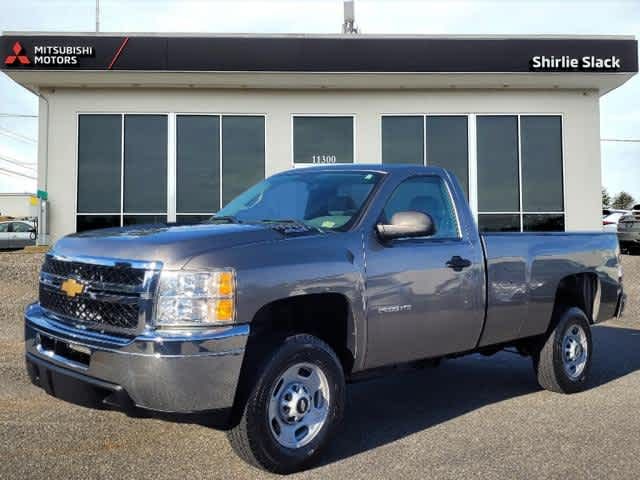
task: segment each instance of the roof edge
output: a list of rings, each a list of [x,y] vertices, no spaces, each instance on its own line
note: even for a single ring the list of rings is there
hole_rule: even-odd
[[[607,35],[539,34],[515,34],[511,35],[495,34],[456,34],[452,35],[442,34],[385,34],[381,33],[363,34],[318,33],[239,33],[183,32],[67,32],[45,31],[0,31],[0,36],[59,36],[120,37],[124,36],[137,37],[165,37],[240,38],[329,38],[352,39],[449,39],[453,40],[458,39],[466,40],[475,39],[505,40],[516,39],[546,40],[544,39],[569,40],[637,40],[636,35],[619,35],[615,34]]]

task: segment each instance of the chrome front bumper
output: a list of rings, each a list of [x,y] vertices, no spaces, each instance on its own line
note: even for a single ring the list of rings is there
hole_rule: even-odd
[[[222,327],[204,331],[164,332],[153,332],[132,338],[125,338],[70,328],[46,316],[38,303],[29,306],[25,313],[25,346],[28,371],[34,382],[56,396],[54,379],[66,376],[92,387],[96,387],[130,398],[135,406],[155,411],[185,413],[230,409],[233,404],[249,332],[249,325]]]

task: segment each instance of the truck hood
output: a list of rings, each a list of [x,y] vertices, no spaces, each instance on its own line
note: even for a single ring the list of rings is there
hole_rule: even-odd
[[[180,268],[194,256],[206,252],[237,246],[283,239],[283,234],[267,226],[252,224],[200,224],[187,226],[169,225],[146,225],[90,231],[67,236],[58,241],[53,248],[53,253],[64,256],[75,257],[87,256],[128,260],[161,261],[166,267]]]

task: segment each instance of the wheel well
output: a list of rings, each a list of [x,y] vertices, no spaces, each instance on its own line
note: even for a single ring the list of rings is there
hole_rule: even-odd
[[[251,336],[258,342],[266,338],[276,339],[292,333],[306,333],[316,336],[328,344],[334,351],[342,363],[343,369],[347,374],[351,371],[354,361],[354,356],[349,345],[351,317],[351,312],[347,298],[343,294],[333,293],[323,293],[296,296],[274,301],[262,307],[257,313],[252,321]]]
[[[568,276],[562,279],[559,283],[556,292],[553,314],[554,321],[567,307],[578,307],[584,311],[591,324],[597,320],[599,308],[600,298],[600,289],[598,277],[595,273],[581,273]]]

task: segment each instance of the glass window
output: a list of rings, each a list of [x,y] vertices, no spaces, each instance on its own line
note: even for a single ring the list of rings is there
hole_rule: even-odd
[[[284,220],[294,220],[313,227],[331,230],[345,230],[358,215],[370,194],[382,175],[378,173],[357,171],[351,172],[319,172],[312,169],[303,169],[294,172],[271,177],[252,187],[234,199],[216,215],[221,216],[232,216],[244,222],[266,222]]]
[[[562,129],[560,116],[522,116],[520,122],[521,127],[522,177],[523,211],[528,212],[563,212],[563,183],[562,160]]]
[[[526,231],[555,232],[562,232],[565,230],[564,215],[560,214],[525,214],[523,218],[523,230]]]
[[[163,224],[167,222],[167,217],[164,215],[124,215],[124,226],[147,224]]]
[[[106,228],[115,227],[120,227],[120,215],[77,215],[76,232]]]
[[[382,162],[389,164],[424,164],[424,116],[383,116],[381,125],[382,137]]]
[[[3,233],[8,232],[9,223],[0,223],[0,233]]]
[[[212,213],[220,209],[220,116],[177,115],[176,120],[176,202],[177,212],[194,213]]]
[[[520,232],[520,214],[478,214],[478,227],[481,232]]]
[[[261,116],[223,116],[222,141],[223,156],[222,161],[223,195],[222,201],[224,205],[248,188],[264,178],[265,174],[265,119]],[[198,210],[193,213],[202,211]]]
[[[93,115],[81,114],[78,120],[78,168],[77,211],[83,213],[120,213],[121,166],[121,115]]]
[[[395,213],[403,211],[417,211],[430,215],[435,223],[436,233],[430,238],[459,238],[459,230],[453,205],[447,189],[442,179],[435,176],[421,176],[408,179],[399,185],[393,193],[383,211],[383,221],[389,222]]]
[[[293,120],[293,147],[294,163],[304,164],[341,163],[354,163],[354,117],[335,117],[325,116],[321,117],[295,116]]]
[[[134,213],[155,213],[166,212],[167,206],[167,117],[163,115],[125,115],[124,152],[124,211]]]
[[[468,198],[468,128],[466,116],[426,116],[426,164],[437,166],[447,169],[456,176],[467,198]]]
[[[518,123],[517,116],[477,116],[477,168],[478,190],[478,204],[479,212],[520,212],[519,197]]]
[[[19,222],[14,222],[16,223],[12,223],[12,231],[16,233],[20,233],[31,232],[35,227],[25,223]]]

